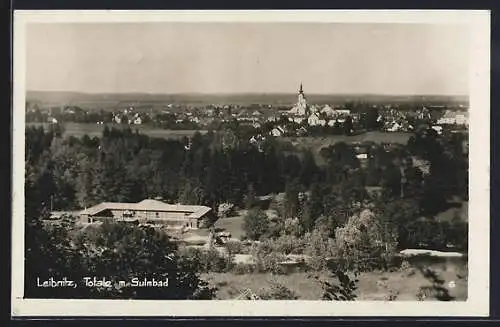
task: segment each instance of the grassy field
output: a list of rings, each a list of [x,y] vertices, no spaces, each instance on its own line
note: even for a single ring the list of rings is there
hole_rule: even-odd
[[[111,127],[120,128],[130,127],[133,131],[137,130],[142,133],[151,137],[173,139],[178,139],[187,136],[192,136],[197,130],[169,130],[143,125],[129,125],[107,124]],[[64,136],[70,136],[81,137],[85,135],[92,137],[96,136],[101,137],[105,125],[74,123],[64,123]],[[27,123],[27,126],[43,126],[47,129],[50,123]],[[207,132],[203,130],[198,131],[203,134]]]
[[[440,213],[436,215],[436,219],[439,221],[445,221],[452,222],[455,217],[459,217],[461,221],[466,222],[468,222],[468,201],[464,201],[460,206],[452,207],[447,210]]]
[[[297,272],[287,275],[273,275],[269,273],[261,274],[251,274],[239,275],[231,273],[210,273],[202,276],[212,285],[218,287],[217,299],[226,300],[235,298],[248,287],[254,293],[259,294],[268,289],[275,283],[279,283],[291,290],[302,300],[320,300],[322,295],[322,288],[310,274],[303,272]],[[389,293],[397,294],[397,301],[417,301],[417,294],[421,286],[431,286],[430,282],[415,268],[410,269],[391,272],[376,272],[362,273],[359,278],[357,294],[359,300],[384,300]],[[433,264],[432,268],[438,273],[440,279],[444,281],[443,285],[456,300],[464,302],[467,298],[467,285],[465,267],[465,263],[447,262],[439,264]],[[328,276],[323,273],[319,277],[324,278]],[[449,285],[452,281],[456,285]]]
[[[220,218],[215,222],[214,226],[216,230],[221,231],[227,231],[231,233],[231,238],[236,238],[241,240],[241,238],[244,234],[243,227],[243,220],[246,213],[245,209],[240,211],[238,211],[236,216],[230,217]],[[199,229],[190,231],[185,235],[191,236],[208,237],[209,233],[209,229]]]
[[[351,143],[368,141],[378,143],[393,143],[406,144],[408,140],[414,133],[392,132],[383,132],[373,131],[361,134],[349,136],[345,135],[332,135],[317,137],[284,137],[283,139],[299,145],[308,146],[313,146],[317,145],[326,146],[341,142]]]
[[[325,164],[324,160],[319,153],[323,147],[327,147],[340,142],[344,142],[349,144],[368,141],[381,144],[384,143],[388,143],[407,144],[409,138],[413,135],[412,133],[390,132],[368,132],[362,134],[350,136],[342,135],[331,135],[319,137],[285,137],[281,139],[284,142],[288,142],[298,149],[307,149],[312,151],[316,161],[319,164]]]
[[[244,213],[240,213],[238,216],[232,217],[221,218],[215,223],[214,228],[219,229],[230,232],[232,236],[232,238],[236,238],[241,239],[241,238],[244,234],[243,227]]]

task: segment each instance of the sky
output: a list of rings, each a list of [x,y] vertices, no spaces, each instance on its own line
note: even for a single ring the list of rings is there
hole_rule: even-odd
[[[401,95],[468,95],[469,50],[467,26],[450,25],[338,23],[33,23],[28,26],[26,44],[26,89],[41,91],[72,91],[94,93],[121,93],[134,92],[157,93],[294,93],[302,81],[306,94],[378,94]]]

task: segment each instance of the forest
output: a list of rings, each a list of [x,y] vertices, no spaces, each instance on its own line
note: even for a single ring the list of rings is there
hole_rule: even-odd
[[[244,226],[248,239],[262,241],[255,257],[269,254],[279,247],[289,253],[307,252],[315,257],[323,269],[330,269],[321,263],[326,258],[337,258],[336,273],[341,279],[345,271],[373,269],[390,265],[397,250],[423,247],[442,250],[450,246],[461,251],[467,250],[467,223],[457,218],[452,221],[438,221],[434,216],[450,207],[452,200],[468,201],[468,156],[463,150],[464,134],[437,134],[431,129],[420,129],[411,137],[406,146],[390,147],[378,144],[367,144],[369,155],[366,162],[360,162],[352,145],[342,142],[323,148],[320,153],[327,164],[318,166],[312,151],[292,149],[278,139],[267,138],[256,145],[247,141],[251,136],[245,130],[231,127],[202,135],[198,132],[191,139],[173,140],[149,137],[131,129],[105,128],[101,137],[63,137],[63,127],[55,124],[50,128],[26,127],[26,175],[25,179],[26,209],[26,293],[34,297],[87,297],[212,299],[215,293],[199,276],[204,269],[198,257],[181,252],[168,236],[153,229],[105,224],[92,233],[84,233],[69,222],[67,226],[44,227],[42,220],[52,210],[78,210],[103,202],[137,202],[147,198],[161,198],[164,202],[207,205],[216,210],[221,203],[229,203],[248,210]],[[115,281],[126,276],[140,276],[152,272],[157,276],[176,276],[170,286],[164,290],[124,289],[75,291],[70,289],[48,290],[33,287],[34,276],[115,276]],[[279,214],[278,220],[268,221],[255,200],[262,195],[284,193],[284,202],[272,204]],[[429,164],[426,170],[414,165],[413,157]],[[360,232],[353,237],[352,228]],[[374,187],[381,192],[368,192]],[[349,242],[354,237],[359,241]]]

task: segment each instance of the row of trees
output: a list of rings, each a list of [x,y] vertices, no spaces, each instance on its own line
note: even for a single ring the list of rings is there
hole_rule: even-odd
[[[343,225],[361,203],[374,200],[373,195],[368,194],[366,187],[379,187],[383,196],[380,206],[398,199],[412,200],[413,206],[408,215],[429,217],[445,209],[449,199],[455,196],[467,199],[467,159],[462,150],[462,139],[458,134],[448,138],[440,138],[434,133],[417,134],[409,140],[408,146],[387,151],[383,146],[367,143],[368,157],[362,166],[353,147],[343,142],[322,149],[319,153],[328,164],[319,167],[312,152],[290,149],[273,139],[267,139],[260,148],[249,143],[247,135],[237,129],[204,135],[196,134],[187,148],[187,141],[156,139],[125,129],[105,129],[102,137],[62,138],[62,131],[56,127],[46,132],[40,127],[29,127],[26,133],[27,179],[40,189],[40,203],[52,204],[54,209],[78,209],[106,201],[136,202],[146,198],[162,197],[165,201],[208,205],[216,209],[220,203],[227,202],[251,209],[248,199],[261,195],[284,192],[286,201],[276,208],[284,219],[298,218],[303,232],[311,231],[319,217],[324,216],[329,221],[330,235],[334,235],[335,228]],[[427,161],[430,168],[425,172],[412,164],[411,156]]]

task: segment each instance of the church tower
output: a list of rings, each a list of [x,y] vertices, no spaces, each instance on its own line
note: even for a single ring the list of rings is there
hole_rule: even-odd
[[[298,98],[297,102],[294,106],[290,111],[291,114],[301,116],[305,116],[308,112],[308,107],[306,98],[304,94],[303,87],[302,83],[301,82],[298,93]]]
[[[307,105],[307,101],[303,91],[303,86],[301,82],[299,89],[297,106],[298,108],[298,114],[301,115],[306,115]]]

